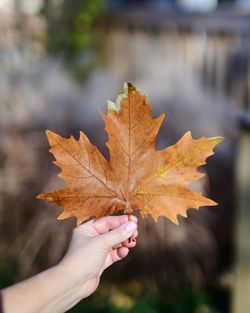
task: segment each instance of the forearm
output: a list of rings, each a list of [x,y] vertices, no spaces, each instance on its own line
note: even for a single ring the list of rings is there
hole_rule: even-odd
[[[64,312],[70,308],[84,297],[84,286],[80,285],[82,280],[79,280],[79,284],[70,279],[70,275],[67,274],[67,267],[60,265],[58,265],[39,274],[32,278],[5,289],[2,291],[3,301],[4,313],[23,313],[21,312],[30,313],[59,313]]]

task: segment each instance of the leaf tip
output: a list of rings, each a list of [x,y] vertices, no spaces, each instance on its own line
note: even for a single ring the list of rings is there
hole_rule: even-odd
[[[177,217],[177,214],[175,217],[171,218],[171,220],[175,225],[179,226],[180,225],[179,221]]]
[[[54,134],[54,132],[50,131],[52,130],[46,129],[45,133],[48,138]]]
[[[215,137],[213,138],[217,141],[217,145],[218,144],[226,139],[226,138],[222,136],[217,136],[219,137]]]
[[[205,205],[210,206],[217,206],[218,204],[218,203],[210,199],[208,199],[208,203]]]
[[[137,90],[135,86],[130,82],[125,82],[124,85],[124,91],[127,95],[128,94],[128,90],[133,91],[133,90]]]
[[[193,139],[192,136],[192,134],[190,130],[186,132],[183,137],[185,136]]]
[[[163,121],[166,117],[166,113],[162,113],[158,118],[159,118],[162,123]]]
[[[79,133],[79,139],[84,138],[82,137],[86,137],[85,136],[84,132],[80,130]]]
[[[107,100],[108,111],[112,111],[119,112],[120,108],[120,102],[116,101],[117,102],[110,101],[112,100]]]
[[[46,200],[50,202],[55,202],[55,198],[50,194],[52,193],[43,193],[36,196],[37,199]]]
[[[216,146],[222,142],[225,138],[221,136],[217,136],[219,137],[214,137],[206,138],[206,140],[210,140],[208,141],[212,142],[212,150],[213,152],[214,148],[216,148]]]

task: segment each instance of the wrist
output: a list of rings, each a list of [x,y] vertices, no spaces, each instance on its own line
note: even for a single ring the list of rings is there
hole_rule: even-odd
[[[64,283],[67,287],[67,289],[71,291],[75,298],[77,302],[87,297],[93,292],[91,292],[91,288],[94,284],[95,286],[96,277],[90,277],[84,267],[83,264],[79,265],[75,264],[71,258],[66,258],[68,259],[64,259],[57,265],[55,270],[57,271],[59,277],[64,277]],[[99,278],[98,281],[99,283]]]
[[[44,313],[52,312],[57,313],[61,313],[67,311],[77,303],[83,298],[80,292],[80,283],[72,278],[71,274],[69,274],[68,267],[64,264],[59,263],[59,264],[40,274],[41,292],[45,301],[43,307],[39,312]]]

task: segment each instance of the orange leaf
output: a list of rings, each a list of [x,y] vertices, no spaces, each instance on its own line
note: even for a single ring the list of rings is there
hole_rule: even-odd
[[[78,224],[93,216],[100,217],[122,210],[126,213],[131,213],[139,208],[143,218],[149,214],[156,220],[161,215],[166,217],[178,225],[177,215],[186,216],[187,209],[216,205],[214,201],[204,197],[201,193],[191,191],[188,187],[189,183],[203,176],[196,168],[204,164],[207,157],[213,154],[213,148],[221,141],[223,137],[192,139],[190,131],[186,133],[177,144],[160,151],[155,150],[156,137],[165,115],[153,118],[150,111],[150,105],[146,103],[146,97],[131,84],[125,84],[124,92],[120,93],[115,103],[108,101],[108,115],[101,113],[104,120],[108,137],[107,145],[110,153],[110,161],[106,160],[95,146],[89,142],[88,138],[81,131],[79,140],[72,138],[66,139],[50,131],[46,132],[51,147],[50,151],[56,158],[55,164],[62,169],[59,176],[65,180],[68,186],[63,189],[53,192],[39,195],[38,199],[45,199],[63,206],[64,210],[59,219],[76,216]]]

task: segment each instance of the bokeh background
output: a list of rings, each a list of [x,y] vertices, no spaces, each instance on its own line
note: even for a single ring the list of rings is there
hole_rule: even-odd
[[[220,204],[216,207],[188,210],[188,219],[179,218],[180,226],[176,226],[164,218],[159,218],[157,225],[149,218],[145,221],[139,220],[139,236],[137,246],[126,259],[105,272],[101,285],[96,293],[76,306],[70,312],[154,313],[158,312],[189,313],[249,313],[250,273],[250,198],[250,121],[249,114],[250,92],[250,1],[244,0],[227,1],[209,0],[34,0],[0,0],[0,289],[31,276],[59,262],[66,250],[75,222],[74,218],[57,221],[61,208],[36,199],[37,194],[60,187],[64,184],[56,175],[59,171],[52,163],[53,158],[48,152],[48,146],[44,131],[50,129],[64,136],[79,135],[79,130],[83,130],[108,158],[105,142],[107,138],[98,110],[106,111],[106,99],[114,100],[126,81],[130,81],[148,96],[154,116],[166,111],[167,117],[160,131],[157,144],[158,150],[174,143],[189,129],[196,138],[203,136],[225,136],[225,141],[220,144],[204,169],[209,175],[195,186]]]

